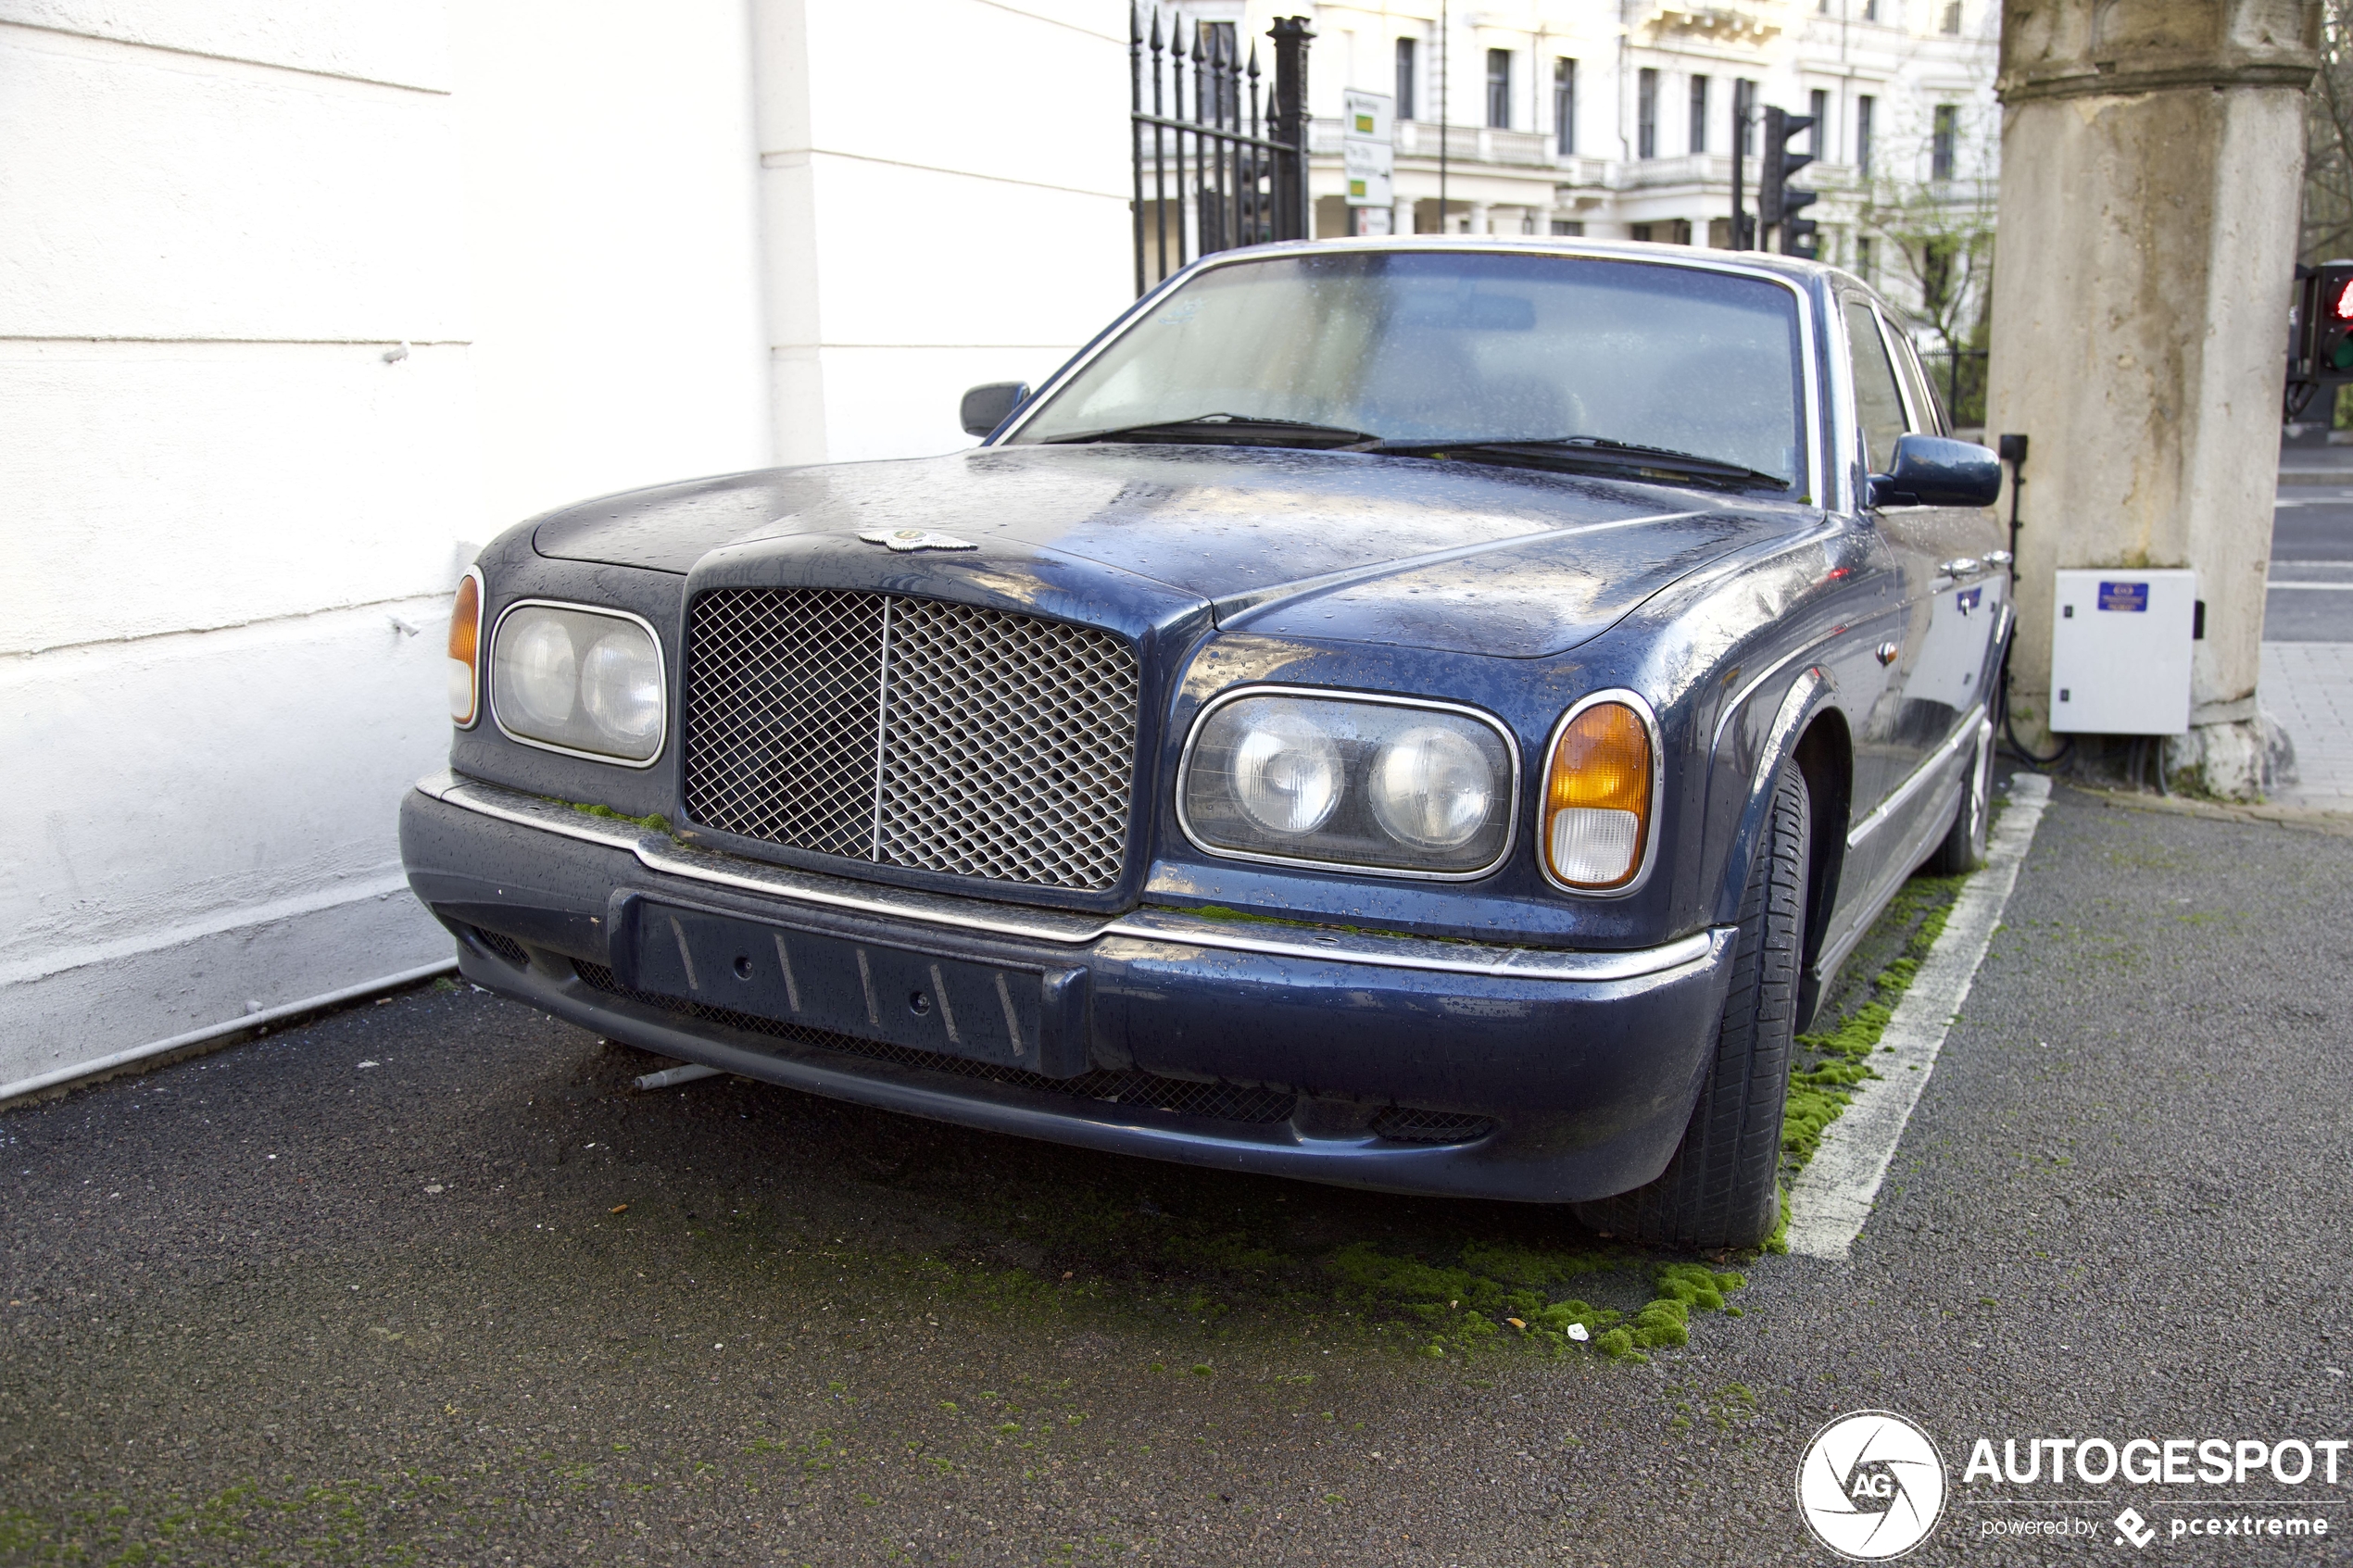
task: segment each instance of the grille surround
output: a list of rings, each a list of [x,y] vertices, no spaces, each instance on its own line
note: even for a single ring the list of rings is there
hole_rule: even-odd
[[[1140,716],[1140,669],[1134,646],[1104,630],[948,601],[842,589],[716,588],[698,595],[688,610],[683,709],[685,806],[689,821],[741,837],[872,864],[1030,886],[1100,894],[1115,886],[1127,863]]]

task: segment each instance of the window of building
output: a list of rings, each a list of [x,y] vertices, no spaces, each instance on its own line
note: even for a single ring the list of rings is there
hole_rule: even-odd
[[[1934,108],[1931,144],[1931,178],[1939,182],[1954,178],[1957,136],[1958,107],[1950,104],[1938,106]]]
[[[1557,151],[1564,156],[1576,153],[1575,125],[1577,104],[1576,81],[1577,62],[1574,58],[1562,57],[1555,60],[1553,93]]]
[[[1394,116],[1401,119],[1416,119],[1417,101],[1417,40],[1401,36],[1395,42]]]
[[[1755,115],[1757,83],[1751,79],[1735,79],[1733,110],[1740,150],[1744,157],[1753,157],[1756,150]]]
[[[1657,157],[1657,116],[1658,71],[1645,68],[1638,71],[1636,154],[1638,158],[1648,159]]]
[[[1867,21],[1876,21],[1880,19],[1879,0],[1864,0],[1862,14],[1863,19]]]
[[[1511,97],[1512,51],[1491,48],[1487,53],[1487,123],[1491,128],[1508,129],[1511,123]]]
[[[1872,143],[1875,97],[1863,94],[1856,99],[1855,159],[1858,175],[1868,178],[1872,172]]]
[[[1962,0],[1947,0],[1942,10],[1941,31],[1946,34],[1958,34],[1962,29]]]
[[[1638,242],[1651,242],[1654,237],[1655,225],[1647,223],[1630,224],[1629,230],[1629,237]]]
[[[1550,229],[1551,233],[1555,236],[1571,236],[1581,237],[1585,232],[1585,223],[1581,220],[1577,220],[1554,219],[1551,220]]]
[[[1855,240],[1856,273],[1866,281],[1875,282],[1875,252],[1874,242],[1870,237],[1858,235]]]
[[[1817,89],[1810,92],[1808,112],[1812,120],[1807,138],[1807,151],[1809,156],[1818,159],[1824,157],[1827,142],[1827,128],[1830,112],[1828,91]]]
[[[1707,150],[1707,132],[1708,107],[1711,82],[1706,75],[1693,74],[1690,79],[1689,106],[1689,152],[1701,155]]]

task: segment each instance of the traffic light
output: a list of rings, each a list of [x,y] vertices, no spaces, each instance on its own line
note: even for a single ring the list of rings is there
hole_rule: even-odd
[[[2309,345],[2312,379],[2322,382],[2353,381],[2353,262],[2338,260],[2314,267],[2303,307],[2306,320],[2305,340]]]
[[[2285,411],[2289,420],[2297,419],[2321,388],[2353,383],[2353,260],[2339,259],[2310,267],[2298,267],[2293,330],[2290,342]]]
[[[1814,117],[1793,115],[1769,105],[1765,108],[1757,220],[1760,230],[1780,226],[1782,232],[1781,252],[1810,257],[1816,254],[1818,226],[1814,220],[1796,216],[1818,198],[1815,192],[1789,185],[1789,177],[1812,160],[1812,154],[1792,150],[1789,140],[1814,128]]]

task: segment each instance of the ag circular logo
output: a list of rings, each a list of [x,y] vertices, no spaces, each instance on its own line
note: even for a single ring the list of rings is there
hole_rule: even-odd
[[[1795,1484],[1799,1512],[1812,1533],[1826,1548],[1852,1561],[1879,1561],[1899,1557],[1923,1541],[1935,1528],[1946,1499],[1946,1473],[1939,1452],[1926,1432],[1904,1415],[1867,1410],[1837,1417],[1817,1432],[1805,1452]]]

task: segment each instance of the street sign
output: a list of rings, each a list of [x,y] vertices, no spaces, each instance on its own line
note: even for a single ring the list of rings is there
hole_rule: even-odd
[[[1349,89],[1343,94],[1342,151],[1348,206],[1389,207],[1393,201],[1393,101],[1390,96]]]

